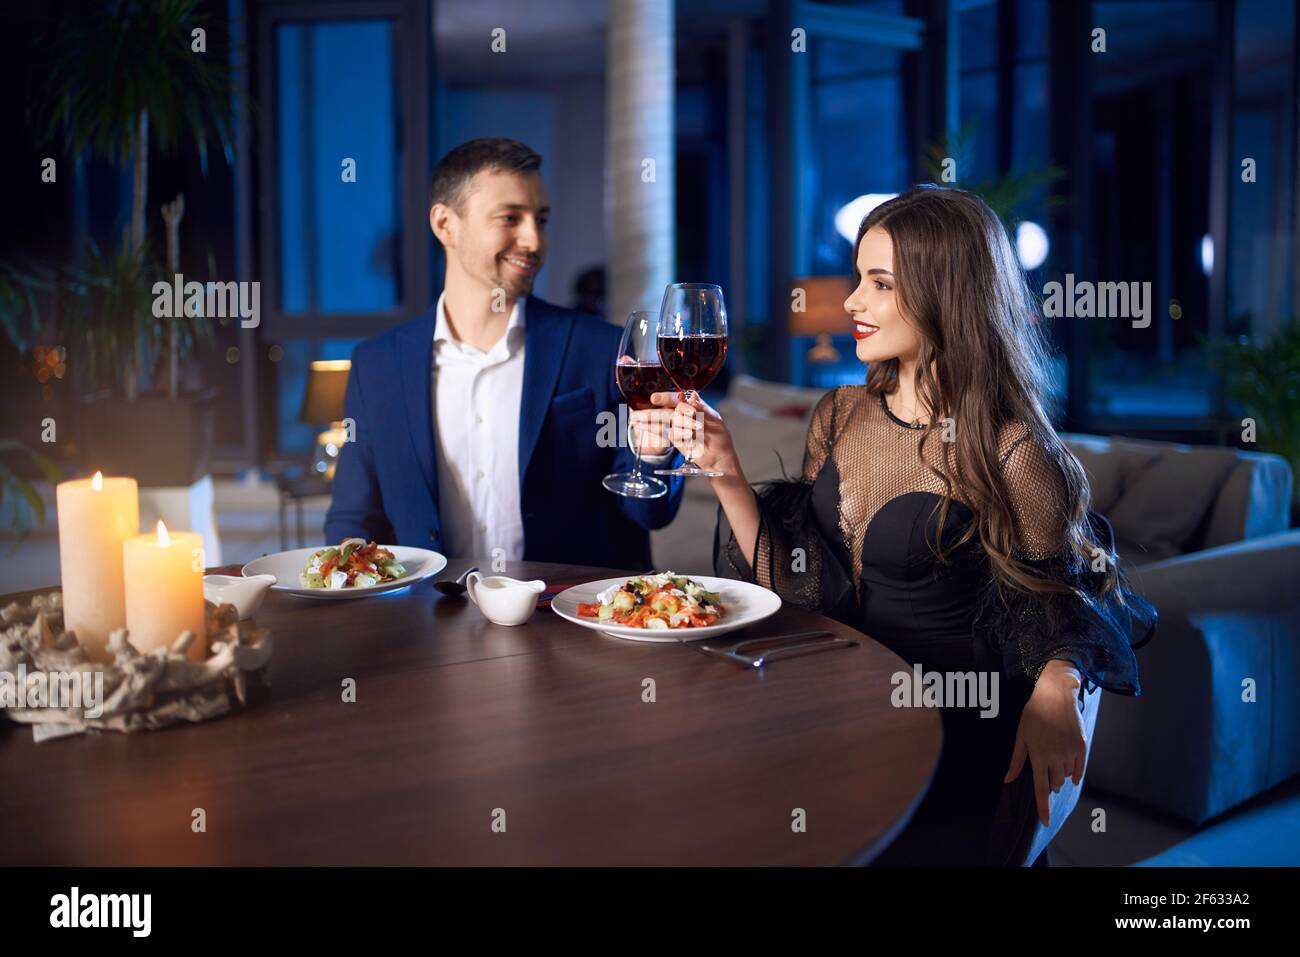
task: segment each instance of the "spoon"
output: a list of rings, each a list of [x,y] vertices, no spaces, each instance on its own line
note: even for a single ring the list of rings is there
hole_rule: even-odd
[[[477,567],[471,567],[464,572],[461,576],[454,581],[443,580],[434,583],[434,588],[443,595],[449,597],[461,597],[466,593],[465,581],[470,574],[479,570]]]

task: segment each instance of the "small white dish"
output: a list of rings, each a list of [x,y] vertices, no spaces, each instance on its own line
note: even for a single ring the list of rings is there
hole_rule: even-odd
[[[262,574],[246,577],[211,574],[203,577],[203,591],[205,599],[218,605],[230,604],[235,606],[240,620],[249,619],[256,613],[263,601],[268,590],[278,582],[276,576],[269,574]]]
[[[612,578],[571,587],[552,598],[550,608],[559,616],[575,624],[617,638],[648,642],[666,643],[697,640],[725,634],[760,622],[779,611],[783,601],[773,592],[754,584],[726,578],[692,575],[692,579],[706,589],[720,593],[727,616],[711,626],[665,630],[610,625],[597,618],[589,618],[578,615],[578,605],[595,603],[598,595],[612,586],[621,586],[628,578]]]
[[[264,556],[243,566],[242,573],[246,578],[268,573],[279,579],[272,589],[299,597],[326,600],[343,600],[364,598],[399,590],[438,574],[447,565],[447,559],[439,553],[424,549],[404,546],[384,545],[408,571],[403,578],[366,588],[317,589],[301,587],[299,577],[314,553],[324,546],[303,548]]]
[[[504,576],[485,576],[475,570],[467,576],[465,583],[467,595],[489,620],[499,625],[512,626],[521,624],[528,620],[536,609],[537,597],[546,588],[543,580],[521,581]]]

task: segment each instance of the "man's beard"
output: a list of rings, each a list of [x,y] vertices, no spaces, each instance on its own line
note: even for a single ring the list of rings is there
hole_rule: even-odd
[[[509,298],[515,299],[527,296],[531,293],[534,283],[536,272],[527,277],[514,277],[498,274],[498,286],[503,289]]]
[[[508,298],[515,299],[530,295],[539,269],[534,269],[526,276],[521,276],[510,272],[511,267],[504,264],[498,264],[494,284],[505,291]]]

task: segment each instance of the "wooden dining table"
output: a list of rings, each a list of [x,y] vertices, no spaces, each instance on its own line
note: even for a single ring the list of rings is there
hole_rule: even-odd
[[[787,605],[766,621],[705,643],[720,646],[748,638],[820,629],[860,640],[860,645],[780,660],[756,670],[706,655],[685,643],[647,643],[610,637],[566,621],[543,606],[521,627],[493,625],[468,600],[441,596],[428,581],[394,593],[350,600],[308,600],[272,590],[254,619],[274,636],[269,687],[246,706],[212,720],[141,733],[96,732],[34,742],[31,728],[0,718],[0,865],[831,865],[867,863],[903,828],[932,778],[943,735],[936,710],[891,706],[891,675],[911,669],[884,646],[836,621]],[[537,563],[508,563],[503,574],[562,586],[622,575],[618,570]],[[441,577],[458,576],[471,562],[452,560]]]

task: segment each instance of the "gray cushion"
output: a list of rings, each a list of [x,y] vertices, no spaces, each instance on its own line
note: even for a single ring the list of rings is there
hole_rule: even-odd
[[[1087,473],[1092,494],[1091,505],[1092,510],[1109,516],[1110,510],[1122,496],[1133,477],[1148,468],[1159,455],[1159,450],[1148,446],[1122,445],[1118,441],[1101,439],[1094,442],[1073,438],[1068,444],[1070,449],[1080,461]]]
[[[1157,456],[1145,469],[1129,476],[1121,494],[1107,514],[1115,528],[1121,554],[1132,561],[1157,560],[1181,554],[1199,528],[1229,473],[1238,464],[1235,450],[1211,448],[1179,449],[1157,448]],[[1151,447],[1115,441],[1112,446],[1122,453],[1149,452]]]
[[[1211,548],[1246,539],[1264,536],[1289,528],[1293,483],[1292,469],[1287,460],[1276,454],[1243,451],[1238,453],[1238,465],[1229,474],[1207,518],[1203,534],[1189,544],[1192,549]]]
[[[800,387],[766,381],[742,374],[731,380],[727,398],[759,407],[769,412],[778,411],[796,415],[810,415],[817,403],[828,389]]]

